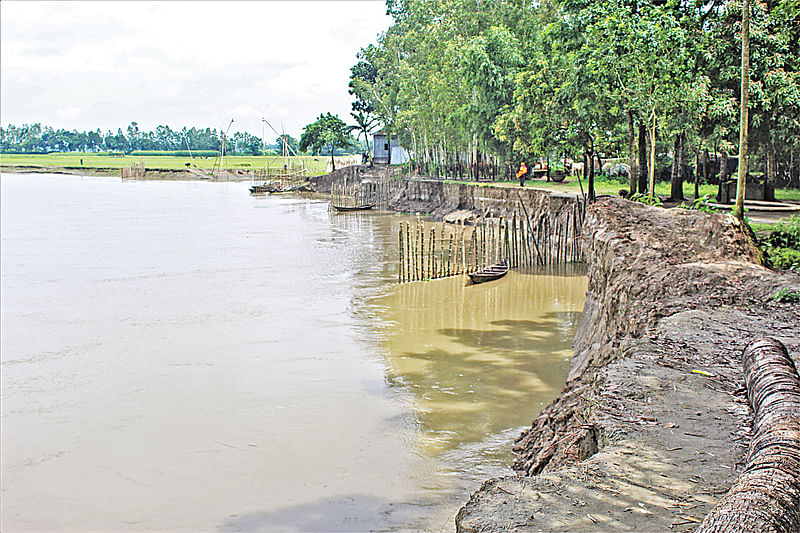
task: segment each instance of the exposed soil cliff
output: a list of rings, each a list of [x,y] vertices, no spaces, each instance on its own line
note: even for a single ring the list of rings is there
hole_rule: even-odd
[[[560,396],[540,413],[516,443],[517,458],[514,467],[521,475],[487,481],[461,510],[456,519],[458,531],[551,530],[687,530],[695,528],[727,491],[744,466],[746,449],[751,437],[752,415],[745,396],[741,352],[753,338],[770,335],[784,342],[796,364],[800,358],[800,304],[775,302],[769,297],[785,286],[800,291],[799,276],[777,274],[758,265],[758,252],[732,217],[673,209],[656,209],[617,199],[607,199],[590,206],[584,228],[584,252],[589,265],[589,285],[584,312],[574,344],[575,352],[568,381]]]

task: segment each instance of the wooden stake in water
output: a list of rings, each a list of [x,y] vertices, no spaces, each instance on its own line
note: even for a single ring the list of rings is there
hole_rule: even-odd
[[[403,230],[402,223],[401,221],[398,233],[399,237],[398,244],[399,255],[398,278],[399,284],[404,282],[403,268],[404,270],[404,259],[403,236]]]

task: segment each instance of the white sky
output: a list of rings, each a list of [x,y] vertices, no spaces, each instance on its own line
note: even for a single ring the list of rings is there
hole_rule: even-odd
[[[3,0],[0,4],[0,122],[5,125],[40,122],[57,128],[84,130],[126,128],[131,121],[137,121],[141,130],[152,130],[160,124],[224,129],[233,117],[232,131],[245,131],[262,136],[262,115],[276,128],[299,138],[302,128],[328,110],[352,124],[347,83],[358,51],[372,42],[392,24],[383,1],[118,2],[28,2]],[[266,129],[266,140],[273,140],[276,135]]]

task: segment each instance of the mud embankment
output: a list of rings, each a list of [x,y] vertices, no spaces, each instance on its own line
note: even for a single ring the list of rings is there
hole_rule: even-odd
[[[679,210],[654,209],[614,198],[596,203],[588,209],[582,246],[589,266],[589,284],[583,316],[574,342],[575,351],[567,384],[560,395],[534,419],[530,429],[517,439],[515,469],[520,475],[488,480],[456,515],[457,531],[556,530],[616,531],[620,530],[683,531],[694,529],[727,492],[745,466],[747,447],[752,437],[752,412],[746,400],[741,352],[750,341],[768,335],[783,341],[796,365],[800,356],[800,304],[775,302],[770,297],[783,287],[800,291],[800,278],[794,274],[782,275],[758,266],[758,252],[732,217]]]
[[[445,216],[455,213],[471,214],[477,216],[509,216],[514,209],[520,210],[520,200],[524,203],[529,213],[536,218],[544,216],[554,218],[582,203],[578,195],[557,193],[548,190],[531,188],[483,186],[471,184],[462,184],[422,178],[409,179],[398,177],[396,169],[392,169],[392,182],[389,208],[395,211],[429,215],[435,220],[442,220]],[[332,183],[343,184],[354,184],[388,177],[386,168],[373,168],[362,165],[354,165],[337,170],[327,175],[310,178],[309,182],[313,191],[321,193],[330,193]]]

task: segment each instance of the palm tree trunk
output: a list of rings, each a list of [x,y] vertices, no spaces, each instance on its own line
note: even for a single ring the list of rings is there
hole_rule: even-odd
[[[731,533],[745,531],[768,533],[794,533],[800,530],[800,435],[800,377],[794,363],[783,344],[775,339],[767,338],[752,342],[744,351],[743,362],[748,399],[754,411],[754,435],[749,447],[747,466],[723,499],[706,517],[695,533]]]

